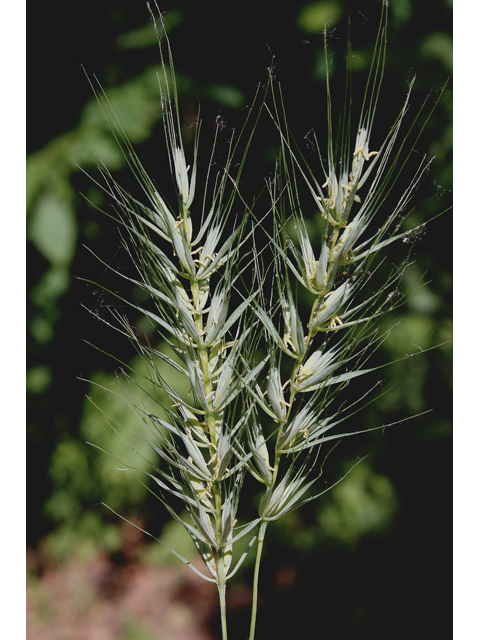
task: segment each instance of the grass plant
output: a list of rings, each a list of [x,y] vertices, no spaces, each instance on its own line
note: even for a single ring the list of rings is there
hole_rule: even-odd
[[[405,128],[409,92],[381,146],[370,148],[386,55],[387,5],[384,1],[372,63],[359,113],[355,117],[350,92],[350,70],[348,63],[344,108],[338,119],[333,112],[327,61],[326,70],[327,144],[324,150],[316,140],[316,159],[305,158],[290,132],[281,92],[272,76],[260,90],[241,133],[229,136],[227,157],[220,170],[216,160],[220,120],[205,165],[198,117],[191,155],[184,144],[172,55],[158,8],[149,10],[159,39],[162,67],[159,82],[166,146],[178,199],[173,205],[162,195],[131,146],[114,107],[98,84],[91,82],[113,131],[142,192],[137,198],[125,190],[102,164],[96,181],[113,202],[113,217],[122,225],[124,242],[136,273],[113,272],[144,292],[145,305],[109,291],[120,300],[103,319],[128,339],[149,368],[143,390],[157,404],[158,412],[141,401],[140,389],[130,400],[157,461],[140,480],[154,493],[171,516],[185,527],[205,565],[202,572],[173,549],[178,558],[218,589],[223,640],[227,639],[226,584],[256,547],[250,639],[254,640],[262,549],[269,524],[323,494],[318,482],[330,447],[341,438],[363,432],[361,428],[345,432],[339,427],[375,396],[375,381],[370,391],[356,397],[353,380],[376,371],[367,361],[389,333],[378,331],[378,320],[402,303],[399,284],[409,259],[387,271],[384,248],[419,230],[401,231],[411,197],[431,162],[424,157],[392,205],[391,196],[430,112],[427,103]],[[250,202],[242,194],[241,182],[253,136],[262,116],[262,125],[277,128],[279,156],[260,198]],[[257,515],[246,522],[240,507],[245,478],[262,488]],[[140,313],[155,327],[156,341],[148,341],[131,323],[125,310],[130,308],[135,315]],[[190,388],[189,396],[180,395],[160,370],[159,361],[186,379]],[[310,234],[304,211],[317,211],[315,235]],[[307,315],[299,301],[299,293],[310,302]],[[125,376],[129,378],[128,366],[118,357]]]

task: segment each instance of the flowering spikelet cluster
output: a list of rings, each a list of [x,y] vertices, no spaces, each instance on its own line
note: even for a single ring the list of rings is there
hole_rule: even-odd
[[[218,586],[222,615],[222,634],[226,639],[225,584],[241,565],[253,545],[258,542],[250,639],[254,635],[259,562],[267,524],[321,494],[313,489],[321,472],[315,464],[322,444],[346,435],[334,430],[351,411],[340,411],[333,401],[353,379],[374,370],[363,367],[368,355],[383,339],[371,330],[376,319],[392,306],[386,293],[402,270],[368,293],[364,285],[375,256],[388,244],[404,236],[391,231],[428,163],[423,162],[400,200],[374,232],[369,229],[398,173],[393,149],[403,121],[409,96],[384,142],[374,152],[369,149],[384,60],[386,15],[384,8],[364,104],[354,134],[345,133],[339,154],[335,155],[329,107],[327,163],[320,160],[321,171],[318,175],[300,159],[288,134],[281,97],[271,82],[268,89],[271,108],[263,100],[260,106],[268,110],[278,131],[281,151],[276,180],[271,181],[269,211],[274,220],[273,232],[262,228],[261,215],[245,204],[237,188],[248,150],[248,141],[240,162],[232,162],[239,144],[232,138],[224,171],[214,176],[210,164],[206,179],[199,180],[197,162],[201,126],[197,124],[193,156],[189,164],[182,140],[177,96],[170,50],[166,59],[161,51],[165,81],[162,96],[163,118],[173,180],[178,196],[176,206],[167,203],[141,165],[117,121],[117,135],[148,199],[143,205],[114,182],[104,167],[100,170],[112,186],[109,191],[122,213],[120,220],[129,235],[128,247],[139,277],[127,279],[148,294],[153,305],[144,308],[131,301],[122,300],[153,322],[162,344],[167,344],[171,352],[141,340],[125,318],[113,311],[119,327],[151,367],[151,381],[162,402],[158,415],[135,403],[135,409],[148,430],[147,440],[159,459],[149,476],[169,514],[186,528],[204,562],[206,572],[195,571]],[[237,514],[245,475],[250,475],[264,488],[257,517],[240,525]],[[299,185],[301,181],[311,197],[308,203],[319,211],[321,243],[313,244],[302,213],[305,208]],[[155,366],[158,358],[187,379],[191,394],[183,398]],[[268,236],[269,263],[265,269],[253,239],[258,229]],[[308,318],[301,312],[295,292],[300,286],[310,293],[312,302]],[[276,288],[268,303],[262,289],[268,271],[274,277]],[[167,44],[160,16],[159,37]],[[241,223],[229,228],[233,217]],[[238,542],[242,552],[233,555]],[[105,94],[98,96],[109,107]]]

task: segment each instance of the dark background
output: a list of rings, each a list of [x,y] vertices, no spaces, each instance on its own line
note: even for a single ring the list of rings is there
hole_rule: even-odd
[[[74,6],[59,2],[30,3],[28,46],[27,275],[28,543],[32,584],[39,586],[48,569],[63,567],[79,558],[89,561],[99,553],[125,563],[125,534],[98,503],[104,501],[159,533],[167,519],[141,488],[117,477],[110,462],[84,443],[89,439],[108,449],[114,440],[85,399],[87,393],[108,408],[83,379],[107,382],[115,370],[111,360],[83,343],[84,338],[116,353],[123,346],[80,305],[99,311],[112,302],[77,277],[103,279],[85,245],[118,267],[124,262],[115,225],[87,205],[81,193],[103,206],[102,194],[76,166],[94,173],[92,158],[105,162],[122,184],[133,185],[101,114],[95,110],[91,89],[81,66],[113,94],[129,134],[147,168],[160,183],[168,176],[153,71],[160,57],[150,30],[144,1],[86,1]],[[342,445],[330,471],[332,478],[359,455],[368,455],[366,476],[358,476],[360,494],[334,493],[272,528],[263,566],[257,637],[318,636],[343,639],[450,638],[451,372],[451,222],[449,211],[431,224],[412,252],[416,262],[407,285],[426,272],[427,286],[399,312],[403,320],[394,339],[385,343],[382,359],[400,357],[417,344],[423,349],[443,345],[386,370],[384,385],[393,391],[362,416],[365,425],[383,424],[425,411],[430,412],[401,426]],[[342,97],[345,79],[343,60],[350,17],[352,46],[358,60],[353,89],[363,86],[380,16],[380,1],[344,2],[179,2],[161,5],[170,33],[186,135],[200,105],[207,138],[219,113],[230,129],[240,129],[258,83],[265,83],[273,59],[275,78],[281,83],[290,126],[300,142],[313,126],[321,138],[326,127],[321,16],[330,17],[328,44],[333,55],[332,93]],[[391,0],[386,71],[374,133],[380,143],[403,104],[409,82],[416,75],[410,110],[416,112],[430,93],[433,100],[452,72],[451,2]],[[417,224],[449,208],[451,196],[451,78],[442,98],[411,158],[436,155],[431,171],[415,194],[413,220]],[[272,166],[277,136],[271,126],[262,126],[255,133],[254,155],[243,187],[258,191]],[[247,637],[248,601],[232,612],[231,638]],[[249,584],[251,567],[246,567],[234,588]],[[395,262],[397,248],[388,255]]]

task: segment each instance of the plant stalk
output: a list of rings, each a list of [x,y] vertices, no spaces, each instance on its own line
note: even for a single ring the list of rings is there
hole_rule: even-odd
[[[217,585],[219,596],[221,618],[222,640],[227,640],[227,631],[226,608],[226,591],[225,568],[224,563],[223,554],[219,554],[217,565],[218,578]]]
[[[263,521],[260,526],[258,538],[257,550],[254,573],[253,586],[252,608],[251,621],[249,640],[254,640],[256,621],[258,597],[258,587],[260,563],[262,554],[265,534],[268,522]]]

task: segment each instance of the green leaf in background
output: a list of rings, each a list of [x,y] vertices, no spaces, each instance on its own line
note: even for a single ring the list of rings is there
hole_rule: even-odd
[[[328,1],[316,2],[306,5],[300,12],[297,19],[297,26],[304,31],[311,33],[315,33],[322,32],[327,24],[329,28],[339,21],[343,11],[338,2]]]
[[[65,265],[71,262],[75,253],[77,238],[77,227],[75,215],[70,201],[61,198],[57,192],[46,192],[39,198],[29,230],[29,238],[48,261],[53,265]]]
[[[437,32],[427,36],[422,43],[420,51],[423,57],[436,59],[440,61],[447,70],[453,72],[453,44],[451,36],[443,32]]]
[[[412,11],[412,7],[411,0],[390,0],[389,5],[391,9],[393,20],[400,24],[408,23],[411,18]]]
[[[27,391],[34,394],[41,394],[49,387],[52,381],[52,373],[50,368],[45,365],[32,366],[27,372],[26,383]]]
[[[150,22],[147,22],[144,27],[127,32],[119,36],[116,43],[119,50],[140,49],[151,47],[158,47],[158,43],[157,36]],[[178,9],[174,9],[164,14],[164,19],[166,28],[169,33],[185,19],[182,11]]]
[[[67,437],[58,444],[51,457],[50,476],[55,488],[45,507],[50,518],[59,523],[59,528],[54,538],[55,544],[48,545],[55,557],[59,557],[55,550],[66,557],[75,554],[76,547],[83,538],[87,549],[95,546],[95,536],[103,538],[102,525],[103,510],[98,506],[98,502],[104,502],[114,509],[121,509],[126,513],[137,512],[149,495],[142,483],[148,484],[148,479],[144,472],[150,471],[157,458],[145,437],[147,427],[124,398],[128,397],[146,410],[161,415],[161,410],[157,402],[136,385],[149,390],[148,371],[142,358],[134,358],[131,364],[134,369],[129,380],[121,375],[113,379],[111,374],[99,372],[94,376],[85,404],[78,440]],[[189,389],[185,386],[184,377],[168,369],[167,365],[159,359],[157,365],[158,369],[168,374],[170,384],[180,394],[187,396]],[[100,453],[87,443],[92,443],[109,454]]]
[[[319,509],[318,520],[325,535],[347,543],[354,543],[363,535],[382,532],[386,530],[393,520],[397,507],[397,502],[393,485],[387,477],[376,473],[364,462],[356,467],[349,476],[332,490],[332,501]]]
[[[241,91],[239,91],[235,86],[216,84],[209,87],[206,92],[206,96],[219,104],[230,108],[237,109],[241,108],[245,105],[246,101],[245,97]]]

